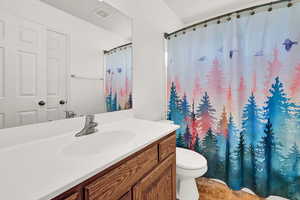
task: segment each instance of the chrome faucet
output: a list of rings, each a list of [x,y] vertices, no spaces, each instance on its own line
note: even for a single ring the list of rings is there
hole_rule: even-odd
[[[93,115],[86,115],[84,128],[79,132],[74,135],[77,137],[79,137],[95,133],[96,131],[97,133],[97,129],[96,128],[98,124],[99,123],[95,122],[94,121],[95,116]]]

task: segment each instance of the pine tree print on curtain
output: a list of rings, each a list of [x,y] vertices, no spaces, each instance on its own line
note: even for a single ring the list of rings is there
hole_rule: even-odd
[[[274,9],[270,12],[260,12],[252,16],[244,16],[219,24],[211,24],[207,27],[189,31],[168,40],[168,118],[182,127],[177,132],[177,146],[193,150],[205,156],[208,161],[208,171],[205,176],[221,180],[234,190],[248,188],[261,197],[278,196],[294,200],[300,200],[300,75],[300,26],[299,22],[300,14],[300,4],[296,3],[291,8],[283,7]]]
[[[106,57],[106,63],[105,86],[105,90],[106,110],[109,112],[132,108],[132,46],[126,46],[109,53],[105,55]]]

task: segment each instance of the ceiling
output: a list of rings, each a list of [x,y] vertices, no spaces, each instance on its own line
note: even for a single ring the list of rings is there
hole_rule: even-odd
[[[132,22],[130,18],[108,4],[102,1],[96,0],[41,0],[41,1],[75,16],[85,20],[95,25],[115,33],[127,40],[131,40],[132,36]]]
[[[39,0],[85,20],[93,24],[118,34],[127,40],[131,40],[132,36],[132,19],[113,7],[111,5],[100,0]],[[253,6],[255,5],[272,1],[273,0],[160,0],[160,2],[165,3],[185,25],[187,25],[206,19],[244,8]],[[129,4],[129,0],[122,0],[125,4]],[[102,17],[96,14],[104,15],[109,14],[105,17]],[[133,8],[138,10],[138,5]],[[152,12],[147,14],[151,16]],[[157,5],[152,2],[153,5]]]
[[[164,0],[165,2],[185,24],[189,24],[201,20],[227,13],[239,9],[248,7],[256,4],[265,3],[271,0]]]

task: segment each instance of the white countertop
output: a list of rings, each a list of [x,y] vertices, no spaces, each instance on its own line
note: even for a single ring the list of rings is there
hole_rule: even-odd
[[[101,124],[97,116],[96,119],[100,125],[98,126],[99,132],[89,136],[85,136],[77,138],[73,135],[78,131],[78,127],[71,131],[41,138],[0,148],[0,191],[1,199],[10,200],[48,200],[60,194],[109,167],[146,146],[177,129],[178,126],[165,123],[154,122],[132,118],[124,119],[119,119],[114,122]],[[99,154],[83,155],[71,155],[66,153],[65,149],[74,143],[89,142],[95,143],[97,135],[105,132],[126,133],[130,133],[134,135],[128,142],[120,143],[120,140],[103,141],[99,141],[99,145],[104,149]]]

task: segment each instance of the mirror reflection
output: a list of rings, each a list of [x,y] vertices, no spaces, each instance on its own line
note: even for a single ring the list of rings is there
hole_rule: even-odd
[[[106,68],[105,85],[106,106],[107,112],[115,111],[132,108],[132,42],[106,52],[105,53],[105,64]]]
[[[65,0],[30,0],[30,3],[26,2],[7,4],[8,8],[6,12],[1,12],[0,19],[0,128],[6,128],[75,117],[91,114],[128,109],[132,108],[132,66],[131,19],[115,8],[105,2],[96,0],[75,1]]]

